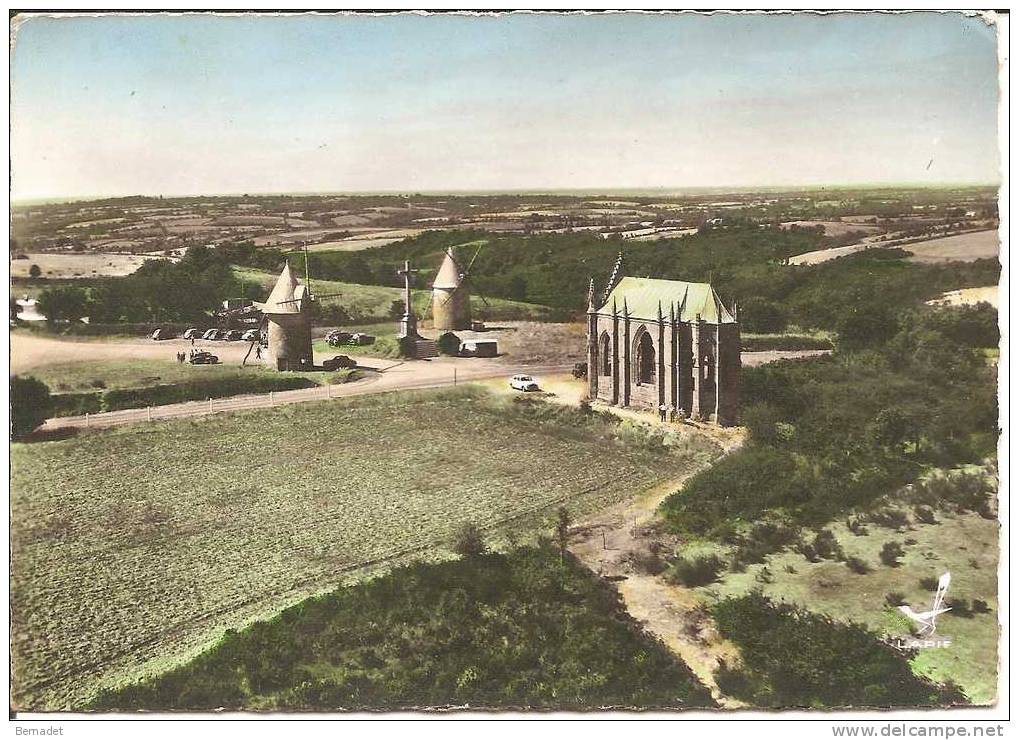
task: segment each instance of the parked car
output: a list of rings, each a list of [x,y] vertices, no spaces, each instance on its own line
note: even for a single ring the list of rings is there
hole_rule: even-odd
[[[250,329],[242,333],[241,340],[248,342],[253,342],[260,341],[260,331],[257,329]]]
[[[347,356],[341,355],[337,355],[330,359],[323,362],[323,369],[327,371],[333,371],[341,369],[356,367],[356,361]]]
[[[218,329],[213,328],[208,330],[202,335],[202,339],[207,340],[215,340],[219,339],[220,333]]]
[[[206,351],[200,351],[192,355],[189,359],[190,364],[196,365],[217,364],[219,363],[219,358],[211,353]]]
[[[198,328],[189,328],[185,330],[182,336],[185,339],[194,339],[201,338],[205,330]]]
[[[242,339],[243,333],[238,330],[229,330],[225,332],[221,338],[226,341],[238,341]]]
[[[330,331],[326,336],[326,340],[330,346],[341,346],[350,343],[352,333],[338,330]]]
[[[364,333],[353,333],[349,339],[349,343],[361,346],[371,345],[375,343],[376,337],[372,335]]]
[[[161,328],[157,328],[152,332],[151,337],[152,340],[157,341],[166,340],[174,338],[174,333],[166,329]]]
[[[539,386],[532,376],[520,374],[522,375],[514,375],[510,381],[510,385],[513,389],[526,392],[540,390]]]

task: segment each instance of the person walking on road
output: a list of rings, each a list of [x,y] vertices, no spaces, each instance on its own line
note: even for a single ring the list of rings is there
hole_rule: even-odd
[[[255,352],[255,356],[256,360],[260,360],[261,358],[261,347],[258,345],[256,345]]]

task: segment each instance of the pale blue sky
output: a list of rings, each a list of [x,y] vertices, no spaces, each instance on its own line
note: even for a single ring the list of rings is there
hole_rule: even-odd
[[[956,13],[837,15],[507,15],[495,17],[431,16],[188,16],[29,18],[18,28],[12,64],[13,106],[12,156],[15,197],[246,192],[693,187],[898,182],[995,182],[998,178],[996,126],[997,77],[994,28]]]

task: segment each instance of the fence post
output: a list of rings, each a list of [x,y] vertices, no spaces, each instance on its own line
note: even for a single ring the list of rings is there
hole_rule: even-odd
[[[271,391],[269,393],[270,405],[273,406],[274,404],[274,393],[275,392]]]
[[[331,398],[331,383],[327,382],[326,385],[326,392],[327,398]]]
[[[454,386],[458,385],[457,384],[457,370],[454,366],[453,370],[453,374]]]
[[[151,406],[150,406],[146,408],[147,412],[147,421],[151,421],[152,419],[152,411]]]
[[[208,409],[209,413],[212,413],[213,409],[213,400],[210,396],[208,399]]]
[[[90,417],[88,412],[86,412],[85,415],[85,425],[86,429],[90,428]]]

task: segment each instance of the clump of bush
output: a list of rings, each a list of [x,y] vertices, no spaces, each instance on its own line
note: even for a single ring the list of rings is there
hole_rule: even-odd
[[[685,586],[692,587],[702,586],[712,583],[717,580],[720,573],[726,564],[718,555],[702,555],[698,556],[677,558],[672,564],[669,570],[669,577]]]
[[[470,558],[479,556],[486,553],[487,547],[483,533],[475,524],[467,522],[460,527],[455,534],[453,539],[452,546],[453,551],[463,558]]]
[[[918,521],[927,524],[937,524],[937,520],[934,511],[930,506],[924,505],[919,505],[914,508],[914,515]]]
[[[22,438],[29,434],[45,421],[51,413],[52,403],[48,386],[34,377],[23,377],[15,376],[10,382],[11,430],[12,436],[16,439]]]
[[[805,707],[926,706],[965,703],[965,697],[953,686],[942,686],[914,674],[908,662],[916,652],[901,650],[885,642],[880,635],[859,624],[841,622],[826,615],[813,613],[785,604],[776,603],[759,593],[719,601],[711,610],[720,634],[735,643],[740,650],[744,666],[738,670],[721,663],[715,676],[724,692],[753,705],[777,708]]]
[[[904,594],[900,592],[888,592],[885,597],[885,602],[886,606],[894,608],[906,603],[906,598]]]
[[[851,533],[857,536],[864,536],[868,534],[868,529],[860,517],[852,517],[846,520],[846,527]]]
[[[974,599],[972,602],[972,609],[975,614],[986,614],[991,612],[991,609],[987,601],[979,599]]]
[[[863,559],[853,556],[849,556],[845,561],[848,568],[855,573],[861,575],[869,573],[871,570],[870,566]]]
[[[436,342],[437,349],[440,354],[454,356],[459,355],[461,344],[460,338],[454,332],[445,332],[439,336]]]
[[[798,529],[780,522],[768,521],[756,523],[745,536],[733,537],[736,547],[733,557],[733,570],[742,571],[747,565],[763,562],[767,555],[778,551],[795,542],[798,534]]]
[[[938,579],[930,576],[919,579],[919,583],[920,587],[929,592],[936,592],[939,586]]]
[[[900,509],[892,507],[886,507],[870,513],[867,517],[868,520],[878,526],[896,530],[903,529],[909,526],[910,522],[908,514]]]
[[[797,549],[809,562],[817,562],[823,559],[836,560],[843,560],[845,556],[843,551],[835,536],[830,530],[825,529],[818,531],[810,542],[801,542]]]
[[[966,599],[955,597],[945,599],[945,605],[951,609],[951,614],[957,617],[964,618],[971,618],[975,615],[969,603]]]
[[[890,541],[883,545],[879,555],[881,562],[885,565],[891,567],[898,567],[900,558],[906,554],[903,548],[898,542]]]

